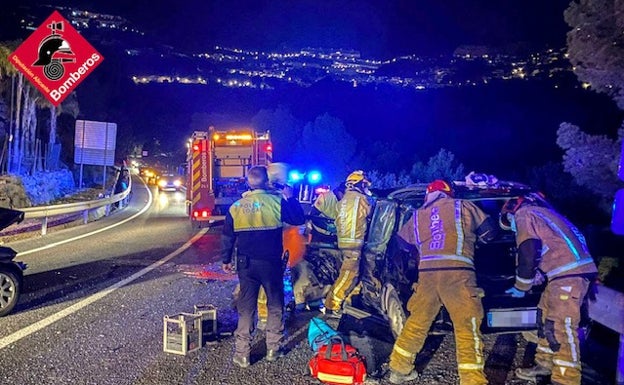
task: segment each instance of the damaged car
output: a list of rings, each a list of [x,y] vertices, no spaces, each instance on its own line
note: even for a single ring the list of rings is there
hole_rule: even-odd
[[[406,304],[412,293],[412,284],[418,280],[418,258],[400,247],[396,234],[399,229],[424,202],[427,184],[415,184],[391,192],[384,196],[377,198],[371,218],[361,264],[360,283],[343,306],[343,312],[357,319],[374,319],[387,326],[395,339],[399,335],[407,318]],[[516,264],[516,249],[514,233],[500,229],[494,242],[478,245],[475,251],[475,268],[479,287],[485,291],[485,296],[482,300],[485,316],[482,325],[482,332],[518,332],[535,330],[537,326],[537,305],[544,286],[535,286],[522,298],[515,298],[504,291],[514,285]],[[309,301],[313,298],[322,299],[337,276],[340,268],[340,254],[335,244],[310,242],[297,278],[302,280],[298,283],[295,279],[295,290],[299,285],[300,296]],[[480,183],[454,182],[455,198],[471,200],[497,222],[501,208],[508,199],[532,195],[539,204],[550,206],[540,193],[529,186],[515,182],[499,181],[495,179],[493,183]],[[432,327],[432,333],[437,326],[450,331],[450,320],[442,307],[441,314]]]

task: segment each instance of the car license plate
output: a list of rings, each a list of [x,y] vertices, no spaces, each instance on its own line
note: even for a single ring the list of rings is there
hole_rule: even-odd
[[[487,314],[487,322],[489,327],[498,328],[527,328],[536,327],[536,320],[537,308],[523,309],[491,309]]]

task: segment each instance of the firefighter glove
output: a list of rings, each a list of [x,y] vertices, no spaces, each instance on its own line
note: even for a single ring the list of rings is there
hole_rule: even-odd
[[[512,297],[517,298],[522,298],[524,297],[526,293],[525,292],[520,290],[515,287],[512,287],[504,292],[507,294],[510,294]]]

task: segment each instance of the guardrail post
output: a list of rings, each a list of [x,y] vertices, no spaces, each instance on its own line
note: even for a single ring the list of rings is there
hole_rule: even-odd
[[[619,345],[618,359],[617,363],[616,376],[616,381],[617,385],[624,385],[624,334],[620,334]]]
[[[87,224],[88,222],[89,215],[89,211],[88,209],[83,211],[83,224]]]
[[[111,205],[109,203],[107,206],[106,204],[105,212],[105,216],[109,216],[110,214],[111,209]]]
[[[46,235],[47,232],[48,218],[46,215],[44,218],[43,216],[41,227],[41,236]]]
[[[616,381],[617,385],[624,385],[624,294],[608,287],[601,285],[596,286],[595,300],[590,300],[588,304],[589,316],[591,319],[605,326],[619,334],[619,343],[618,358],[616,370]]]

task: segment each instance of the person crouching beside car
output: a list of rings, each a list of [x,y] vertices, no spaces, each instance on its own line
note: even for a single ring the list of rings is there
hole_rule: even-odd
[[[539,206],[536,197],[520,197],[506,202],[501,211],[499,223],[501,228],[515,232],[518,253],[515,285],[505,292],[515,297],[523,297],[534,283],[539,284],[545,279],[547,283],[538,305],[538,342],[534,367],[516,369],[515,373],[518,378],[536,382],[538,377],[551,376],[551,384],[564,385],[579,385],[581,381],[581,364],[578,331],[581,315],[580,310],[590,284],[597,275],[597,268],[590,254],[584,237],[577,228],[564,217],[550,208]]]
[[[431,325],[443,304],[448,311],[453,323],[456,345],[458,368],[461,385],[484,385],[488,383],[484,373],[485,362],[480,327],[484,314],[482,303],[483,290],[477,286],[474,264],[474,246],[477,241],[488,242],[495,238],[497,232],[495,222],[472,202],[453,198],[453,190],[449,182],[437,180],[428,185],[424,203],[398,232],[399,238],[408,244],[416,247],[419,254],[419,282],[414,284],[414,291],[407,304],[407,309],[410,313],[401,333],[395,342],[390,358],[390,383],[399,384],[418,378],[418,374],[414,368],[414,362],[426,339]]]

